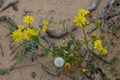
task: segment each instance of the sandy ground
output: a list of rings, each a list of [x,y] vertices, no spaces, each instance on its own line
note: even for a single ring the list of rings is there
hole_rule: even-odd
[[[35,17],[35,23],[32,25],[35,25],[36,29],[38,26],[40,21],[43,20],[48,20],[52,18],[54,23],[49,27],[51,29],[58,30],[59,33],[62,29],[63,30],[62,24],[60,24],[60,21],[62,21],[66,20],[66,26],[71,27],[72,24],[73,26],[73,19],[76,14],[78,10],[78,9],[82,8],[86,8],[91,4],[92,0],[19,0],[21,1],[17,4],[18,8],[18,11],[14,11],[12,7],[11,7],[4,11],[0,13],[0,16],[6,15],[13,19],[17,24],[22,24],[22,18],[27,14],[31,15]],[[8,75],[0,76],[0,80],[41,80],[40,77],[43,75],[43,79],[42,80],[66,80],[70,80],[70,79],[64,76],[61,76],[65,79],[57,78],[52,79],[52,76],[49,75],[43,71],[39,65],[35,65],[37,66],[31,66],[15,70],[14,70]],[[9,45],[11,40],[10,36],[5,36],[9,33],[8,29],[2,26],[6,26],[6,23],[1,22],[0,24],[1,28],[0,33],[0,43],[2,43],[3,48],[5,55],[3,58],[1,54],[0,55],[0,69],[9,68],[13,65],[14,61],[13,62],[9,61],[13,58],[14,55],[10,56],[11,50],[10,50],[8,45]],[[28,60],[21,64],[18,65],[21,66],[19,65],[30,64],[35,64],[40,62],[47,65],[52,58],[45,57],[41,57],[43,58],[40,58],[36,61],[35,62],[31,62],[31,60]],[[117,42],[115,38],[115,42],[116,46],[112,48],[116,51],[113,51],[114,55],[113,54],[109,55],[110,57],[115,55],[120,56],[119,51],[120,53],[120,48],[119,43],[120,45],[120,40],[118,39],[117,38]],[[93,13],[93,16],[96,15],[97,11],[100,11],[104,6],[107,0],[102,0],[99,6],[98,10]],[[81,30],[79,29],[78,29],[73,33],[77,36],[79,36],[81,34]],[[31,74],[33,73],[31,72],[36,72],[36,74],[37,74],[35,78],[32,78]],[[10,2],[11,0],[5,0],[3,6]],[[55,40],[55,42],[58,42],[62,40],[60,40]],[[118,69],[119,69],[119,66],[115,67]],[[120,31],[117,33],[120,34]],[[119,63],[118,65],[120,65]],[[26,13],[27,12],[29,13]]]

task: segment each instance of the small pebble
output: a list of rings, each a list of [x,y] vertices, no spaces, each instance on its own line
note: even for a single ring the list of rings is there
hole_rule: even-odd
[[[18,9],[17,5],[14,5],[12,6],[13,10],[18,11]]]
[[[36,72],[32,72],[32,75],[31,73],[32,78],[35,78],[36,76]]]

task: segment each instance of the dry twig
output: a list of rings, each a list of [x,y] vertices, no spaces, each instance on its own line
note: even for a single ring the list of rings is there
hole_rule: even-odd
[[[0,13],[1,12],[12,6],[14,6],[17,2],[18,4],[19,0],[15,0],[15,1],[9,3],[5,6],[0,9]]]
[[[94,0],[92,4],[90,4],[92,5],[87,8],[88,11],[92,11],[96,8],[100,1],[101,0]]]
[[[10,17],[6,16],[1,16],[0,19],[0,21],[4,21],[8,23],[14,27],[17,28],[17,25]]]
[[[64,30],[63,32],[59,33],[58,33],[54,30],[50,30],[48,29],[46,33],[47,33],[47,35],[53,38],[59,39],[60,38],[64,36],[70,32],[71,32],[77,29],[77,27],[76,26],[72,26],[69,30]]]
[[[4,57],[4,53],[1,42],[0,44],[0,48],[2,53],[3,58]]]
[[[5,0],[0,0],[0,8],[1,8],[4,1]]]

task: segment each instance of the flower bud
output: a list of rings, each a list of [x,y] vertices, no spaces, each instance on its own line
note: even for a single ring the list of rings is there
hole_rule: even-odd
[[[101,34],[100,37],[101,39],[105,39],[105,34]]]
[[[82,73],[86,73],[84,72],[88,71],[84,68],[82,68],[81,71]]]
[[[69,63],[65,63],[65,69],[70,69],[71,68],[71,64]]]
[[[97,20],[96,23],[96,25],[101,25],[101,20]]]
[[[101,53],[103,56],[108,54],[108,50],[107,49],[103,49],[102,48]]]
[[[91,37],[92,38],[96,38],[96,34],[92,34]]]

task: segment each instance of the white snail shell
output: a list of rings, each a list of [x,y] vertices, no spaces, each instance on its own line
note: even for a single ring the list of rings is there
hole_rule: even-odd
[[[55,57],[54,64],[56,67],[62,67],[64,65],[64,61],[62,57],[57,57],[56,59]]]

